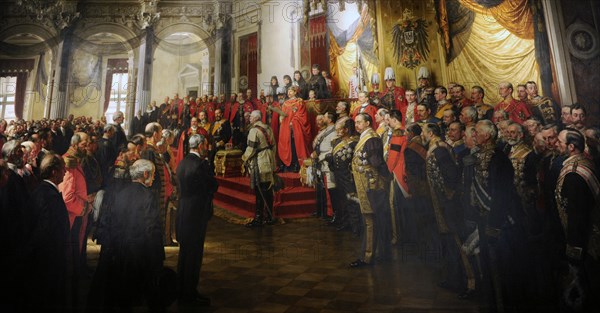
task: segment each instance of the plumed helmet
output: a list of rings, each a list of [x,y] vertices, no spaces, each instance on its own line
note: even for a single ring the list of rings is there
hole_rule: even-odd
[[[371,77],[371,84],[380,84],[380,77],[378,73],[373,73]]]
[[[392,67],[387,67],[385,70],[384,77],[386,81],[389,80],[396,80],[395,73]]]
[[[429,70],[425,67],[423,66],[419,68],[418,74],[417,78],[420,79],[428,79],[430,75]]]

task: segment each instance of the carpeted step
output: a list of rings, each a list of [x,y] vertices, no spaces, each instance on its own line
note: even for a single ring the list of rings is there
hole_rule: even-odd
[[[279,173],[278,176],[283,180],[285,188],[286,187],[301,187],[303,186],[301,182],[300,181],[300,177],[298,173]]]
[[[215,199],[228,203],[232,205],[241,207],[244,209],[253,210],[255,203],[255,199],[254,192],[250,193],[241,192],[236,190],[220,186],[216,194],[215,195]]]
[[[245,209],[220,200],[215,198],[213,201],[214,206],[224,209],[231,213],[244,218],[250,218],[254,216],[254,208],[250,211]]]
[[[307,200],[301,200],[281,202],[274,205],[274,214],[276,217],[287,218],[297,218],[310,216],[310,214],[314,212],[316,208],[316,203],[314,199]]]
[[[294,218],[307,217],[314,211],[316,206],[315,195],[315,189],[303,186],[300,182],[300,176],[296,173],[283,173],[279,176],[284,180],[285,188],[274,195],[274,216],[280,218]],[[250,181],[249,177],[217,177],[219,187],[214,199],[214,205],[244,218],[253,217],[255,209],[255,197],[254,190],[250,189]]]
[[[275,194],[275,198],[283,202],[290,201],[315,199],[316,197],[315,190],[310,188],[302,187],[294,187],[290,188],[284,188],[284,190]]]
[[[219,184],[219,187],[223,187],[243,192],[249,193],[253,193],[253,192],[250,187],[250,182],[249,178],[245,177],[233,177],[227,178],[217,177],[217,180]]]

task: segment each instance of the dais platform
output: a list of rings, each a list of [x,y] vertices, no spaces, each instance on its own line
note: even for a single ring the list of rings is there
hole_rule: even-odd
[[[280,173],[279,175],[284,182],[284,189],[275,193],[273,213],[275,218],[300,218],[307,217],[316,210],[315,191],[313,188],[306,187],[301,183],[299,174],[295,173]],[[235,214],[245,218],[253,217],[255,212],[255,195],[254,190],[250,188],[250,181],[249,177],[225,177],[218,175],[216,177],[219,183],[219,187],[214,199],[214,205]]]

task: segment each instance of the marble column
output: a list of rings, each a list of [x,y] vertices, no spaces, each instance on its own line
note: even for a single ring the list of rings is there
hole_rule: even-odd
[[[139,48],[139,57],[137,71],[137,77],[136,96],[134,113],[141,109],[144,114],[147,105],[151,102],[152,69],[154,37],[154,31],[152,27],[147,27],[145,30],[145,38],[143,39]]]
[[[57,53],[54,64],[52,79],[52,96],[48,97],[47,104],[50,108],[50,119],[62,118],[66,118],[68,113],[67,93],[68,89],[69,69],[69,61],[73,47],[72,28],[70,27],[63,30],[63,37],[58,46]]]
[[[223,92],[222,87],[222,73],[221,69],[222,65],[222,54],[219,52],[222,51],[222,39],[221,37],[222,29],[217,30],[216,39],[214,43],[214,67],[213,90],[213,95],[217,95]]]

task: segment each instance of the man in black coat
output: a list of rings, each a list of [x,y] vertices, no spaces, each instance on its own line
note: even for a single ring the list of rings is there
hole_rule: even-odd
[[[162,271],[165,254],[162,242],[162,233],[159,207],[149,187],[153,185],[155,168],[151,160],[139,159],[130,167],[131,183],[117,193],[112,213],[114,214],[108,231],[112,257],[112,262],[108,271],[108,277],[111,303],[126,311],[140,304],[140,300],[145,299],[147,305],[151,311],[160,309],[162,305],[158,293],[158,279]]]
[[[62,197],[57,187],[63,180],[65,172],[65,165],[63,159],[55,153],[47,152],[40,164],[40,176],[43,180],[33,193],[30,200],[31,214],[28,218],[28,237],[25,245],[26,253],[26,263],[28,268],[26,280],[29,290],[24,294],[26,298],[25,304],[28,311],[61,312],[65,311],[67,290],[67,276],[69,263],[70,227],[67,210]]]
[[[124,114],[120,111],[116,111],[113,116],[113,120],[115,128],[115,135],[111,139],[112,143],[116,150],[116,151],[120,151],[127,146],[127,138],[123,129],[121,125],[124,120]]]
[[[464,227],[463,211],[459,201],[460,170],[452,154],[451,146],[441,140],[441,130],[437,124],[429,123],[422,128],[421,138],[424,144],[428,145],[428,149],[425,161],[426,165],[427,178],[429,183],[435,217],[441,241],[442,255],[444,262],[443,272],[445,279],[439,286],[463,292],[467,289],[474,290],[475,284],[473,271],[461,248],[465,232]]]
[[[204,243],[207,228],[207,224],[213,213],[212,203],[213,195],[217,190],[218,184],[214,176],[214,172],[206,158],[206,140],[203,136],[196,134],[190,137],[189,142],[190,151],[180,163],[176,171],[176,176],[178,180],[179,204],[176,223],[176,234],[180,247],[178,263],[178,290],[180,302],[185,302],[203,305],[210,305],[210,299],[199,294],[196,288],[198,284],[204,249]]]
[[[2,147],[2,158],[6,165],[5,174],[2,180],[5,180],[4,186],[0,187],[0,238],[2,238],[2,248],[0,254],[0,286],[6,292],[0,292],[0,303],[7,304],[7,307],[3,307],[4,311],[17,310],[11,306],[18,295],[20,296],[18,288],[22,282],[19,276],[23,267],[21,250],[24,237],[25,223],[25,218],[29,215],[28,210],[27,200],[30,195],[25,181],[22,176],[24,164],[23,157],[23,150],[21,147],[21,142],[17,140],[12,140],[5,143]]]
[[[112,172],[113,167],[116,159],[120,151],[117,151],[115,146],[113,145],[112,138],[115,134],[116,128],[113,124],[107,124],[103,129],[103,133],[102,137],[98,139],[97,146],[98,146],[95,155],[95,157],[99,163],[101,172],[103,177],[103,184],[102,186],[104,189],[110,180]]]
[[[562,276],[565,277],[562,287],[561,309],[567,312],[590,312],[599,307],[600,301],[598,294],[600,287],[600,235],[598,231],[600,227],[600,206],[598,202],[600,198],[600,185],[594,164],[585,154],[585,138],[582,133],[574,129],[565,129],[559,133],[558,140],[556,146],[559,153],[566,157],[559,175],[556,188],[556,202],[566,241],[564,250],[565,260],[568,264],[568,270],[563,270]]]
[[[65,134],[62,131],[60,127],[60,120],[54,122],[51,126],[52,142],[52,150],[56,152],[61,155],[65,153],[68,149],[71,138],[66,138]]]
[[[495,142],[497,138],[498,131],[490,120],[482,120],[477,123],[475,129],[475,141],[480,150],[474,155],[477,158],[472,186],[476,206],[479,211],[478,223],[482,278],[482,290],[486,299],[489,311],[514,311],[521,307],[525,304],[525,290],[531,280],[527,280],[528,274],[527,263],[529,259],[524,253],[524,246],[526,242],[526,236],[524,232],[524,216],[519,198],[514,185],[514,172],[512,164],[504,152],[497,147]]]
[[[315,93],[316,99],[323,99],[330,98],[331,96],[327,88],[327,84],[325,78],[321,74],[320,68],[319,64],[313,64],[311,71],[312,75],[308,81],[308,85],[309,90],[313,90]]]
[[[147,124],[146,119],[147,118],[143,115],[141,110],[138,110],[137,114],[133,117],[130,123],[129,133],[129,137],[134,136],[132,135],[143,133],[144,131],[145,125]]]

